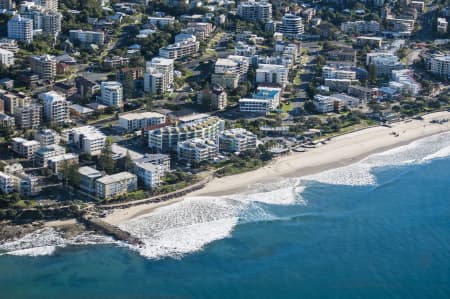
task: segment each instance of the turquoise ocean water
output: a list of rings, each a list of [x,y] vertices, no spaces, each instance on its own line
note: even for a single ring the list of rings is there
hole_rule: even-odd
[[[419,141],[407,146],[372,156],[354,165],[303,179],[287,179],[268,186],[256,186],[247,193],[219,198],[193,198],[177,205],[159,210],[156,214],[133,221],[122,226],[143,239],[148,246],[140,249],[124,247],[119,244],[73,245],[75,241],[65,242],[54,232],[42,232],[41,236],[23,240],[22,244],[32,241],[41,247],[21,251],[17,244],[2,244],[2,250],[12,253],[0,256],[0,298],[346,298],[450,298],[450,134],[443,134]]]

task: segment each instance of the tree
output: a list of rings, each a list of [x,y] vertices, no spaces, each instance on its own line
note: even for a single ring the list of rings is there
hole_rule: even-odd
[[[123,88],[124,98],[127,99],[132,98],[134,94],[135,86],[135,84],[133,79],[130,74],[126,74],[123,83]]]
[[[112,148],[112,143],[111,141],[108,137],[105,142],[105,146],[100,156],[98,161],[100,169],[104,170],[105,171],[109,174],[113,173],[115,167],[115,163],[112,156],[113,155]]]
[[[126,152],[126,156],[124,158],[124,165],[123,163],[124,169],[125,171],[129,171],[132,167],[133,166],[133,162],[131,158],[131,156],[128,150]]]
[[[376,65],[372,64],[370,64],[368,68],[368,77],[369,81],[371,84],[375,84],[377,80],[377,70]]]
[[[78,171],[78,165],[77,165],[66,160],[65,159],[62,163],[60,172],[63,178],[63,184],[66,185],[70,184],[70,185],[74,186],[78,186],[80,181],[80,175]]]
[[[153,95],[150,93],[149,93],[145,95],[144,100],[145,107],[146,111],[152,111],[153,109]]]

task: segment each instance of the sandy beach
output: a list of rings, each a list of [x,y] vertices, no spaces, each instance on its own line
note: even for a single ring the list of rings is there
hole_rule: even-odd
[[[335,137],[328,143],[301,153],[294,153],[277,159],[265,167],[246,173],[215,179],[200,190],[190,193],[189,196],[217,196],[238,193],[246,190],[255,183],[261,183],[273,181],[280,178],[293,177],[299,177],[316,173],[326,170],[351,164],[356,162],[372,154],[385,151],[392,148],[407,144],[415,140],[450,130],[450,123],[433,124],[429,121],[450,118],[450,112],[437,112],[423,116],[423,120],[409,120],[396,123],[390,127],[378,126]],[[151,212],[160,207],[179,202],[183,198],[178,198],[161,203],[147,204],[124,209],[116,209],[103,220],[113,224],[118,224],[122,222]],[[397,138],[392,132],[398,133]]]

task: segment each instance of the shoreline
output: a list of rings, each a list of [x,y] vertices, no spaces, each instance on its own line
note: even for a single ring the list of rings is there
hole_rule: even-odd
[[[301,177],[318,173],[328,170],[345,166],[355,163],[371,155],[408,144],[417,140],[444,132],[450,131],[450,123],[433,124],[429,121],[450,118],[450,112],[443,111],[424,115],[422,120],[407,120],[392,124],[391,127],[378,126],[364,129],[334,137],[328,143],[301,153],[293,153],[276,159],[266,166],[255,170],[235,175],[214,179],[201,189],[190,193],[185,196],[158,203],[151,203],[134,206],[128,208],[116,209],[102,219],[108,223],[114,225],[152,213],[156,209],[182,201],[185,197],[202,196],[223,196],[248,191],[252,185],[275,181],[280,179],[292,177]],[[392,132],[398,133],[397,137],[393,136]]]

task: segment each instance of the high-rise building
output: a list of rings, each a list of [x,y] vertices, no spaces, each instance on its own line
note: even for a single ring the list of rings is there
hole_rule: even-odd
[[[287,14],[282,17],[282,22],[278,30],[279,32],[283,33],[284,36],[291,38],[293,38],[300,34],[304,34],[304,26],[301,17],[290,14]]]
[[[154,57],[151,61],[147,62],[146,69],[144,76],[144,91],[149,92],[155,94],[161,94],[166,92],[172,87],[173,83],[174,64],[174,60],[160,57]]]
[[[42,7],[46,10],[54,12],[57,12],[58,10],[58,0],[37,0]]]
[[[116,81],[106,81],[101,83],[101,102],[106,105],[108,106],[117,107],[123,107],[123,89],[122,84]]]
[[[12,0],[0,0],[0,9],[10,10],[14,8],[14,5]]]
[[[242,19],[252,21],[261,21],[266,22],[272,19],[272,5],[270,2],[262,1],[257,2],[249,1],[247,2],[241,2],[238,6],[238,14]]]
[[[55,57],[50,55],[44,55],[42,56],[32,56],[31,59],[31,68],[32,72],[38,75],[40,79],[45,80],[51,81],[55,78],[56,74],[56,65],[57,63]]]
[[[43,101],[44,107],[44,119],[48,122],[52,122],[58,125],[64,124],[70,121],[69,109],[68,108],[69,104],[64,96],[53,91],[48,92],[39,94],[39,98]]]
[[[17,128],[24,130],[25,129],[36,129],[40,127],[42,123],[43,106],[38,104],[31,104],[27,106],[21,106],[16,108],[14,116],[15,116],[15,121]]]
[[[61,32],[62,14],[58,12],[50,11],[46,11],[42,13],[42,28],[43,32],[53,36],[56,36]]]
[[[8,21],[8,38],[27,43],[31,43],[33,40],[33,21],[30,19],[21,17],[19,14]]]
[[[2,64],[4,66],[9,67],[13,65],[14,63],[14,53],[8,50],[2,49],[0,47],[0,64]]]
[[[211,89],[211,106],[213,110],[222,110],[226,108],[227,106],[227,94],[226,92],[220,85],[214,84]]]

